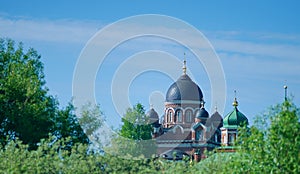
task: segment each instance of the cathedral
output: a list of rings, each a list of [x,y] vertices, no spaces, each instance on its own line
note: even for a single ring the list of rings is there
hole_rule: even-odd
[[[238,135],[238,127],[244,124],[248,124],[248,118],[238,110],[238,103],[236,98],[234,98],[233,105],[233,111],[227,114],[224,118],[218,113],[217,109],[210,115],[205,108],[205,102],[203,98],[203,94],[200,88],[186,73],[186,61],[184,61],[183,68],[183,74],[169,88],[166,94],[163,117],[161,115],[161,119],[152,106],[147,113],[153,127],[152,136],[157,145],[157,153],[160,157],[171,160],[182,160],[185,156],[194,159],[195,161],[199,161],[205,157],[205,151],[210,151],[214,149],[224,149],[229,152],[234,150],[233,143]]]

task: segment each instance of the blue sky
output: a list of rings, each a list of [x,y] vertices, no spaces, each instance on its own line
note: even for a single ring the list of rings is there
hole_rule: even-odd
[[[240,104],[239,108],[251,121],[254,116],[263,112],[271,105],[281,102],[284,96],[283,84],[287,83],[289,94],[294,95],[294,101],[299,107],[300,101],[300,38],[299,1],[212,1],[208,2],[200,1],[159,1],[155,0],[149,1],[49,1],[6,1],[2,0],[0,8],[0,37],[8,37],[18,41],[22,41],[26,47],[34,47],[42,56],[44,64],[47,84],[52,94],[57,96],[62,107],[66,105],[72,98],[72,79],[75,66],[81,51],[90,38],[105,26],[121,19],[135,15],[148,14],[156,14],[165,15],[177,18],[190,24],[202,32],[214,47],[222,63],[227,86],[226,91],[227,96],[224,115],[232,110],[231,104],[234,96],[233,90],[237,90],[237,96]],[[99,70],[96,80],[95,92],[97,100],[106,116],[112,125],[116,122],[118,117],[109,99],[110,85],[115,71],[125,60],[119,57],[127,57],[148,49],[161,49],[175,55],[181,60],[186,49],[179,45],[163,39],[151,38],[147,45],[141,38],[120,45],[113,50]],[[136,77],[131,84],[129,91],[131,103],[141,102],[149,109],[149,95],[154,91],[159,91],[164,94],[173,81],[168,77],[156,72],[149,72]],[[210,82],[202,65],[196,62],[192,55],[187,51],[188,68],[193,74],[194,79],[202,89],[209,110],[218,104],[210,102]],[[163,100],[163,97],[156,92],[157,100]],[[160,106],[156,105],[158,111]],[[179,66],[178,71],[182,72]]]

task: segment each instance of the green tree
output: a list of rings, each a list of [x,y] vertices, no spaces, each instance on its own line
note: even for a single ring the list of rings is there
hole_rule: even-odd
[[[268,156],[268,160],[273,164],[271,169],[271,173],[275,171],[279,173],[300,173],[300,132],[300,121],[299,110],[294,104],[289,101],[285,101],[282,105],[277,106],[277,110],[280,111],[270,119],[271,125],[268,133],[267,152],[270,152],[271,156]]]
[[[79,122],[79,120],[75,113],[75,108],[72,103],[69,103],[66,108],[57,111],[57,115],[55,121],[55,126],[53,134],[55,136],[59,139],[62,139],[69,138],[69,140],[68,145],[71,146],[75,144],[76,143],[88,144],[89,140],[87,136],[83,130]]]
[[[89,136],[93,135],[104,123],[105,119],[99,105],[95,105],[94,107],[91,103],[86,103],[88,104],[83,105],[80,112],[82,112],[81,113],[79,117],[79,122],[83,128],[84,132]]]
[[[52,96],[48,94],[48,88],[44,85],[46,84],[43,71],[43,65],[41,61],[41,56],[32,48],[25,52],[21,42],[17,47],[11,39],[0,39],[0,126],[0,141],[4,146],[8,140],[18,138],[25,144],[29,144],[31,148],[35,147],[41,138],[47,138],[51,134],[55,136],[59,139],[69,138],[69,146],[78,142],[83,143],[90,143],[86,134],[91,135],[96,129],[102,125],[103,121],[103,116],[98,106],[92,109],[88,104],[81,109],[81,116],[76,116],[74,106],[70,103],[64,109],[59,109],[57,100]]]
[[[287,100],[281,104],[276,105],[270,109],[264,114],[255,118],[254,125],[249,128],[245,127],[240,127],[238,138],[236,144],[236,153],[213,153],[206,159],[195,165],[191,170],[192,172],[201,171],[204,173],[300,173],[300,168],[298,164],[300,164],[300,121],[299,123],[300,117],[299,110],[291,101]]]
[[[122,119],[123,124],[120,131],[120,135],[125,138],[128,138],[134,140],[146,140],[151,139],[151,132],[152,128],[150,124],[148,124],[149,120],[145,113],[145,110],[142,104],[138,103],[132,108],[128,108],[126,112],[126,113]]]
[[[0,39],[0,122],[1,126],[0,133],[1,143],[6,144],[6,138],[14,139],[17,137],[25,143],[34,146],[42,138],[46,138],[49,133],[53,131],[54,119],[57,108],[57,102],[52,96],[48,94],[48,90],[45,86],[45,83],[43,71],[43,65],[40,60],[41,56],[33,49],[31,48],[26,52],[24,52],[21,42],[16,49],[13,41],[8,39]]]
[[[299,110],[292,102],[287,100],[281,104],[271,108],[268,114],[258,117],[256,124],[250,128],[250,132],[246,128],[242,128],[239,133],[240,150],[237,151],[240,155],[239,158],[232,161],[230,168],[240,172],[247,173],[296,173],[300,173],[300,168],[298,164],[300,164],[300,135]]]
[[[111,141],[112,146],[104,150],[109,153],[116,155],[130,158],[133,157],[138,157],[142,156],[147,157],[151,157],[155,152],[156,147],[155,142],[152,138],[151,131],[152,133],[152,127],[149,123],[149,118],[145,115],[145,110],[142,104],[138,103],[132,108],[128,108],[125,115],[122,119],[123,124],[118,134],[114,135]]]
[[[107,137],[105,136],[106,132],[103,132],[103,129],[105,129],[105,127],[103,127],[105,119],[99,105],[93,105],[90,103],[86,103],[88,104],[83,105],[80,111],[80,115],[77,117],[79,121],[81,127],[86,136],[93,140],[93,142],[96,147],[97,148],[101,148]]]

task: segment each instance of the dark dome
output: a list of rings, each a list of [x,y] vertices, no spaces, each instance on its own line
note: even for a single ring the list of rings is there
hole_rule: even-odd
[[[201,90],[197,84],[192,81],[188,75],[184,74],[175,82],[170,86],[167,92],[166,97],[166,102],[170,102],[183,100],[202,101],[203,101],[203,95]]]
[[[159,117],[157,112],[152,108],[145,114],[149,117],[151,123],[153,123],[159,120]]]
[[[201,108],[196,114],[196,118],[200,118],[198,119],[204,118],[208,118],[209,116],[208,112],[204,109],[206,108]]]
[[[147,113],[146,115],[150,117],[150,118],[157,119],[159,118],[158,114],[152,107]]]

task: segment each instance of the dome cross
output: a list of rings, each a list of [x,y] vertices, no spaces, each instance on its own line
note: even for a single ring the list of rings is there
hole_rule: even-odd
[[[186,69],[187,71],[186,62],[186,57],[185,56],[186,54],[184,52],[184,58],[183,65],[182,70],[183,68],[183,74],[186,75]]]
[[[239,106],[238,105],[238,104],[236,96],[236,90],[234,90],[235,95],[234,93],[235,96],[234,101],[232,105],[235,107]]]

